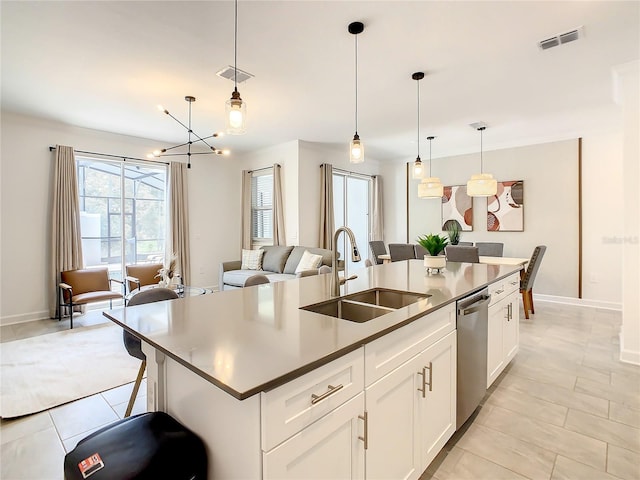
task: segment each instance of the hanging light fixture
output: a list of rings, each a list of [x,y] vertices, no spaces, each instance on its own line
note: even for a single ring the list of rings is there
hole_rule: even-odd
[[[416,80],[417,88],[417,145],[417,156],[413,166],[412,173],[412,179],[422,179],[424,175],[424,170],[422,162],[420,156],[420,92],[419,88],[420,80],[424,78],[424,72],[416,72],[412,74],[412,79]]]
[[[179,120],[166,109],[158,104],[158,109],[173,119],[187,130],[188,134],[187,142],[170,147],[156,150],[149,154],[147,154],[147,158],[151,158],[169,156],[182,156],[186,155],[188,158],[187,168],[191,168],[191,156],[208,154],[227,155],[230,153],[228,149],[217,149],[206,141],[211,138],[216,138],[222,136],[222,132],[217,132],[205,137],[201,137],[192,131],[191,114],[191,104],[197,100],[192,96],[184,96],[189,105],[188,114],[188,125],[186,125]],[[212,151],[202,152],[191,152],[191,145],[200,142],[206,145]],[[176,152],[166,153],[168,152],[187,145],[187,152]]]
[[[241,98],[237,88],[237,36],[238,14],[238,1],[235,0],[235,15],[234,38],[234,90],[230,99],[226,101],[225,107],[226,125],[226,134],[239,135],[246,133],[246,103]]]
[[[470,180],[467,183],[467,195],[474,197],[487,197],[495,195],[497,192],[497,182],[493,177],[493,175],[487,173],[483,173],[483,132],[486,128],[486,125],[477,126],[477,130],[480,131],[480,174],[476,174],[472,175]]]
[[[349,33],[353,34],[355,39],[355,133],[353,139],[350,143],[350,162],[355,164],[364,162],[364,146],[361,141],[357,131],[358,119],[358,50],[357,35],[363,32],[364,28],[364,24],[360,22],[353,22],[349,24],[348,29]]]
[[[426,137],[429,141],[429,177],[423,178],[418,186],[418,198],[436,198],[441,199],[443,195],[443,185],[438,177],[431,177],[431,162],[432,164],[431,154],[432,140],[436,137],[432,136]]]

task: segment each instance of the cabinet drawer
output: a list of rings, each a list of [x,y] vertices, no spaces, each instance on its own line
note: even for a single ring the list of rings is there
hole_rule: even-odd
[[[266,452],[336,408],[362,391],[364,387],[364,353],[362,347],[354,351],[270,391],[261,392],[262,449]]]
[[[455,303],[452,303],[380,338],[365,345],[365,385],[370,385],[446,335],[455,329],[456,324]]]
[[[519,273],[514,273],[508,277],[493,283],[489,287],[489,294],[491,295],[491,299],[489,305],[490,306],[500,301],[505,298],[514,291],[519,289],[520,278]]]
[[[516,273],[504,279],[504,286],[505,294],[509,295],[513,292],[519,290],[520,286],[520,274]]]

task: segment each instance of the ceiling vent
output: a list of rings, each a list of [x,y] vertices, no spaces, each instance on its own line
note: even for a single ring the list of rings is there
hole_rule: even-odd
[[[538,47],[542,50],[547,50],[547,49],[571,42],[577,40],[583,36],[583,28],[582,26],[567,32],[562,33],[538,42]]]
[[[235,73],[237,70],[237,83],[239,84],[249,79],[254,77],[254,75],[236,68],[235,70],[233,66],[228,66],[216,72],[217,77],[218,76],[235,82]]]

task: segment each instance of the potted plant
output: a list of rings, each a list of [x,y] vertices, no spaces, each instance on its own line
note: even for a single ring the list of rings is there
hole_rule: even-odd
[[[424,256],[424,265],[430,272],[434,270],[438,271],[446,266],[446,258],[440,254],[444,249],[448,243],[448,238],[435,234],[429,234],[427,235],[418,237],[417,242],[430,254]]]
[[[449,238],[449,243],[452,245],[458,245],[460,238],[460,225],[457,220],[448,220],[445,224],[444,230],[446,231]]]

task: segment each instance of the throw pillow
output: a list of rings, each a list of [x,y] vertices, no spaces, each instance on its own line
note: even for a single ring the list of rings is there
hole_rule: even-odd
[[[242,262],[241,269],[246,270],[262,270],[262,257],[265,251],[261,249],[255,250],[248,250],[242,249]]]
[[[317,269],[320,265],[322,261],[322,255],[311,254],[308,250],[305,250],[302,256],[298,265],[295,270],[295,274],[305,270],[312,270]]]

